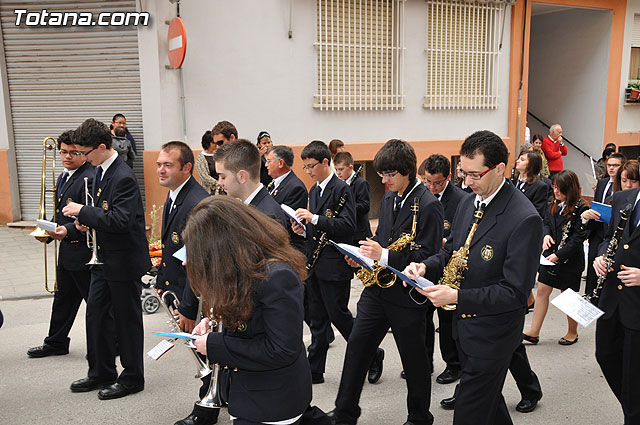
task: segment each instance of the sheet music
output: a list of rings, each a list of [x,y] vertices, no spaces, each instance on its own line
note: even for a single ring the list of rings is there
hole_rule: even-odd
[[[183,246],[182,248],[173,253],[173,256],[182,262],[186,262],[187,260],[186,246]]]
[[[295,217],[295,212],[292,208],[285,204],[280,204],[281,208],[289,218],[293,220],[299,225],[306,231],[306,226],[299,220]]]
[[[175,346],[175,344],[166,340],[163,340],[159,343],[147,353],[148,356],[154,360],[157,360],[164,354],[169,350]]]
[[[39,227],[43,230],[54,233],[56,231],[57,225],[56,223],[50,221],[38,219],[36,221],[38,227]]]
[[[196,336],[190,333],[184,332],[153,332],[153,336],[154,335],[162,336],[172,338],[177,338],[191,340],[195,340]]]
[[[585,327],[588,326],[604,314],[604,312],[595,306],[571,289],[567,289],[561,294],[553,299],[551,303],[580,324]]]
[[[540,265],[551,266],[555,266],[556,264],[548,260],[541,254],[540,257]]]
[[[410,285],[418,288],[423,289],[429,286],[434,286],[434,283],[427,279],[423,277],[418,277],[414,280],[410,278],[403,273],[397,270],[390,266],[385,266],[390,270],[398,276],[402,280]]]
[[[375,261],[362,255],[361,255],[359,251],[359,247],[343,243],[337,243],[330,241],[341,253],[348,256],[362,266],[366,268],[371,271]]]

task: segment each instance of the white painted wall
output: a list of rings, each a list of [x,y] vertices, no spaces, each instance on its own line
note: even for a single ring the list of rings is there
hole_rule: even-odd
[[[529,93],[528,109],[549,124],[560,123],[566,137],[596,159],[600,157],[603,144],[606,94],[609,51],[612,15],[610,11],[576,8],[568,10],[545,14],[532,17],[530,50]],[[565,168],[575,171],[581,179],[584,194],[592,194],[591,188],[584,177],[584,173],[591,173],[590,161],[569,146],[569,154],[563,158]],[[529,119],[534,128],[533,119]]]
[[[346,142],[364,142],[385,141],[393,137],[412,140],[460,139],[479,129],[490,129],[502,135],[507,133],[507,105],[510,38],[510,7],[507,13],[500,65],[500,106],[498,110],[462,111],[429,111],[422,107],[425,88],[426,4],[423,0],[406,1],[405,28],[405,110],[389,112],[329,112],[316,110],[312,106],[316,89],[316,50],[313,45],[316,35],[316,0],[294,2],[293,38],[287,38],[290,0],[253,1],[249,8],[246,3],[230,0],[190,0],[181,3],[181,16],[187,28],[187,54],[183,67],[186,100],[187,134],[191,147],[198,147],[202,133],[221,120],[228,120],[237,125],[241,137],[254,140],[260,130],[268,130],[277,144],[305,144],[314,139],[328,140],[339,137]],[[142,8],[149,7],[155,26],[139,30],[140,58],[145,140],[147,149],[157,149],[161,143],[172,138],[182,138],[182,128],[177,71],[165,70],[167,25],[163,21],[175,16],[175,6],[166,1],[145,1]]]
[[[630,56],[631,48],[631,29],[633,24],[634,14],[640,14],[640,0],[627,0],[627,13],[626,13],[622,61],[621,70],[621,82],[619,103],[618,128],[618,133],[631,132],[636,132],[640,131],[640,105],[634,105],[624,106],[624,100],[625,98],[624,89],[627,85],[629,77]]]

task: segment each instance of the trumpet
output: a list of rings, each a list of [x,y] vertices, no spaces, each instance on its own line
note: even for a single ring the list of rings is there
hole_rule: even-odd
[[[203,398],[196,403],[198,406],[206,408],[220,408],[225,406],[226,404],[222,397],[220,392],[223,376],[223,370],[217,362],[213,366],[209,389]],[[212,332],[215,324],[217,332],[222,332],[223,328],[222,321],[220,320],[215,321],[211,320],[210,324]],[[211,318],[213,309],[211,309]],[[211,369],[211,365],[209,361],[209,366]]]
[[[46,137],[43,141],[42,168],[39,212],[38,219],[46,220],[46,192],[53,192],[54,202],[55,203],[56,192],[55,161],[56,161],[55,154],[56,142],[53,137]],[[55,277],[54,289],[52,291],[48,285],[47,245],[45,242],[44,246],[44,282],[45,290],[50,293],[54,293],[58,290],[57,271],[57,241],[54,239],[54,253]],[[47,161],[51,161],[52,189],[48,191],[46,184]],[[44,230],[39,227],[29,234],[36,238],[48,238],[49,234]],[[52,217],[55,217],[55,213],[52,210]]]
[[[85,265],[99,265],[103,264],[98,257],[98,249],[97,244],[96,233],[95,229],[91,229],[91,231],[86,233],[87,240],[86,241],[87,247],[92,251],[92,255],[90,259]],[[85,197],[85,205],[94,207],[94,197],[90,194],[88,186],[88,177],[84,177]]]

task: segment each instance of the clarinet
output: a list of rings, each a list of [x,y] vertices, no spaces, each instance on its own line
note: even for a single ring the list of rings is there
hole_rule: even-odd
[[[591,295],[585,294],[583,298],[596,305],[599,298],[609,270],[613,263],[614,257],[617,251],[619,242],[630,215],[631,211],[633,208],[633,204],[629,203],[624,209],[620,211],[620,220],[614,232],[604,257],[606,268],[604,274],[598,277],[596,286]]]
[[[358,178],[362,171],[363,167],[361,164],[358,169],[354,172],[354,176],[351,181],[349,186],[352,187],[354,183],[354,181]]]
[[[318,245],[314,251],[311,259],[307,265],[307,270],[311,270],[317,261],[321,253],[325,246],[329,244],[327,232],[319,231],[321,235],[319,239]],[[334,218],[338,217],[344,207],[346,203],[348,190],[341,197],[336,208],[334,212],[329,209],[326,210],[325,215],[330,218]]]

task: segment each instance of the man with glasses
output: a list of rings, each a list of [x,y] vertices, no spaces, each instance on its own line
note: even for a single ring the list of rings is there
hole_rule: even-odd
[[[105,124],[89,118],[75,130],[74,142],[85,149],[84,155],[96,168],[92,193],[94,206],[70,202],[61,210],[66,217],[77,217],[75,223],[77,230],[95,229],[98,258],[102,264],[93,266],[91,270],[91,281],[87,305],[87,340],[89,367],[87,376],[71,384],[71,392],[86,392],[101,388],[97,396],[102,400],[119,398],[144,390],[143,353],[143,328],[141,302],[141,276],[151,268],[147,239],[145,233],[144,210],[137,180],[133,172],[113,149],[111,134]],[[115,365],[115,347],[116,335],[119,347],[121,363],[124,369],[119,377]]]
[[[301,158],[304,164],[303,169],[315,182],[309,193],[309,209],[301,208],[296,210],[296,219],[306,222],[306,230],[292,221],[292,225],[294,232],[305,236],[307,241],[306,253],[310,267],[307,282],[310,325],[312,341],[308,351],[308,358],[312,374],[312,383],[317,384],[323,383],[327,352],[330,343],[328,329],[333,324],[348,342],[353,325],[353,317],[348,308],[350,293],[350,284],[353,271],[336,248],[329,244],[323,247],[318,247],[322,233],[326,233],[328,239],[337,242],[351,244],[355,225],[355,202],[348,186],[331,171],[330,164],[331,154],[326,144],[321,141],[313,141],[304,148],[301,154]],[[312,265],[315,252],[320,254]]]
[[[433,282],[438,282],[450,260],[453,252],[461,249],[469,236],[472,220],[480,220],[470,243],[468,255],[453,261],[463,261],[466,271],[462,271],[459,291],[447,285],[431,286],[419,291],[428,297],[435,306],[457,305],[453,322],[453,334],[458,346],[462,372],[460,382],[456,389],[454,419],[454,425],[468,424],[483,425],[512,423],[501,392],[507,372],[515,351],[520,346],[528,297],[535,280],[542,243],[542,220],[529,200],[511,184],[507,183],[504,174],[508,156],[507,148],[499,136],[489,131],[478,131],[464,141],[460,151],[461,172],[476,196],[465,197],[460,203],[453,221],[454,225],[445,246],[436,254],[419,263],[411,263],[404,271],[411,277],[424,276]]]
[[[433,415],[429,412],[431,387],[427,350],[425,346],[426,324],[426,311],[431,303],[416,291],[405,288],[397,278],[394,284],[385,288],[375,284],[364,289],[358,302],[358,309],[353,330],[348,342],[339,390],[335,403],[335,409],[329,414],[335,425],[351,425],[356,423],[361,411],[359,403],[368,366],[376,354],[376,350],[390,327],[406,374],[408,416],[405,425],[429,425],[433,423]],[[390,266],[400,271],[411,262],[436,253],[442,244],[443,222],[443,207],[417,178],[417,161],[414,149],[404,141],[391,139],[376,153],[373,164],[388,190],[382,199],[379,212],[379,222],[375,236],[360,242],[360,253],[385,267]],[[387,248],[405,234],[412,234],[413,216],[412,206],[417,203],[418,207],[415,235],[412,241],[399,250],[391,250]],[[357,264],[349,260],[352,267]]]
[[[64,170],[57,179],[54,192],[54,221],[58,224],[55,233],[49,232],[50,237],[39,238],[40,242],[48,243],[54,239],[60,242],[56,279],[57,279],[57,290],[54,295],[48,336],[44,340],[43,345],[31,348],[26,352],[29,357],[34,358],[68,354],[70,340],[68,336],[73,324],[82,300],[87,300],[91,275],[87,263],[92,255],[87,246],[85,234],[77,230],[72,219],[63,215],[61,211],[62,207],[71,202],[84,203],[85,197],[84,177],[88,177],[91,181],[95,173],[94,167],[86,161],[79,147],[74,144],[72,130],[61,133],[57,140],[57,145]]]
[[[444,155],[434,154],[425,159],[419,168],[419,172],[426,187],[442,204],[444,211],[444,224],[443,245],[451,232],[451,227],[456,210],[461,200],[470,194],[449,182],[451,166],[450,162]],[[439,338],[441,355],[446,364],[445,370],[435,378],[438,384],[448,384],[460,379],[460,363],[456,346],[452,334],[452,326],[453,312],[442,309],[437,309],[439,321]],[[432,358],[434,349],[433,340],[429,341],[429,335],[434,335],[428,332],[427,343],[432,342],[427,348]],[[429,310],[427,320],[427,326],[433,326],[433,310]]]

